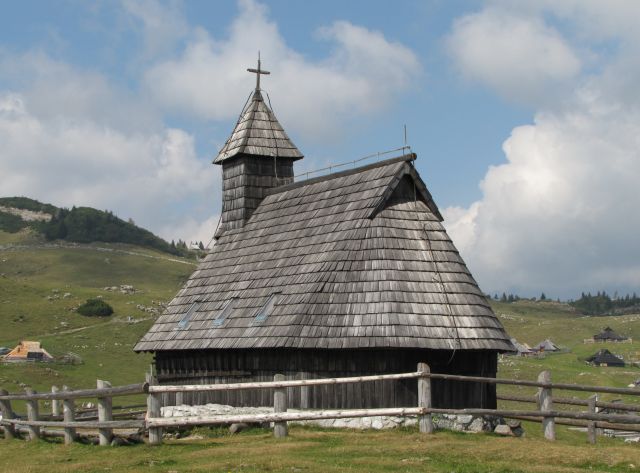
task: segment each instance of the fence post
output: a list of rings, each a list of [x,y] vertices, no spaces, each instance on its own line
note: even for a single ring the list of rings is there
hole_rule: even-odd
[[[63,401],[63,419],[65,423],[75,421],[75,404],[74,399],[69,399],[65,398]],[[74,442],[76,438],[76,429],[71,427],[64,427],[64,442],[66,446]],[[63,391],[70,391],[69,386],[63,385]]]
[[[39,408],[37,400],[26,400],[27,416],[29,421],[39,421]],[[35,426],[27,426],[29,440],[36,440],[40,438],[40,431],[39,427]],[[25,389],[27,395],[37,394],[34,390],[30,388]]]
[[[553,410],[552,390],[549,388],[541,387],[538,391],[538,398],[539,408],[542,413]],[[545,438],[552,441],[556,439],[555,430],[555,418],[546,416],[548,417],[543,417],[542,423],[543,431]],[[538,382],[546,384],[551,384],[551,375],[550,371],[546,370],[539,374],[538,378]]]
[[[596,425],[595,421],[590,421],[588,424],[588,431],[587,429],[588,437],[588,441],[591,445],[596,443]],[[596,408],[597,396],[595,394],[588,398],[588,411],[593,414],[597,413],[596,412]]]
[[[98,397],[98,421],[100,422],[112,420],[112,397]],[[113,430],[110,428],[99,429],[99,446],[106,446],[110,445],[113,435]],[[106,388],[110,388],[111,384],[107,381],[101,380],[97,380],[97,389]]]
[[[147,419],[152,418],[157,418],[161,417],[161,406],[160,393],[149,393],[147,397]],[[156,427],[148,429],[148,437],[150,445],[160,445],[162,442],[162,428]],[[146,373],[146,380],[149,386],[157,384],[155,378],[152,373]]]
[[[3,419],[13,419],[14,415],[12,410],[10,400],[0,400],[0,411]],[[12,439],[16,437],[15,425],[11,424],[7,424],[3,426],[4,428],[4,433],[5,439]],[[4,389],[0,389],[0,395],[6,395],[9,393]]]
[[[431,380],[428,376],[418,377],[418,407],[428,408],[432,408],[431,389]],[[420,433],[426,433],[430,434],[434,432],[434,429],[431,412],[418,417],[419,429]],[[422,373],[429,374],[430,372],[430,368],[428,364],[420,361],[417,366],[417,371]]]
[[[54,398],[51,402],[51,410],[52,416],[59,416],[60,414],[60,401]],[[59,392],[59,388],[57,386],[53,385],[51,388],[51,392],[55,394]]]
[[[287,411],[287,397],[286,388],[274,388],[274,411],[275,413]],[[287,422],[286,421],[282,422],[274,422],[274,437],[279,438],[286,437],[288,433],[287,430]],[[274,381],[285,381],[285,376],[281,374],[275,374],[274,377]]]

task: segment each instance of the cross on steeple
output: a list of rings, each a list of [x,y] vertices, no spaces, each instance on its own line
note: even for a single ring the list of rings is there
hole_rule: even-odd
[[[256,74],[257,77],[256,90],[260,90],[260,76],[263,75],[269,75],[270,73],[269,71],[263,70],[261,68],[261,64],[260,53],[259,51],[258,60],[258,65],[257,69],[249,68],[246,70],[248,71]]]

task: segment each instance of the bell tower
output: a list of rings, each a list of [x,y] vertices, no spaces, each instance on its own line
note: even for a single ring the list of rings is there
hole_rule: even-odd
[[[243,227],[263,198],[267,189],[290,183],[294,181],[293,162],[302,159],[303,155],[291,141],[269,107],[265,102],[260,87],[260,77],[271,73],[261,68],[261,61],[259,56],[257,69],[249,68],[248,71],[256,74],[256,88],[250,100],[245,106],[231,135],[214,160],[214,164],[222,165],[223,185],[223,197],[221,222],[214,238],[221,236],[225,231]]]

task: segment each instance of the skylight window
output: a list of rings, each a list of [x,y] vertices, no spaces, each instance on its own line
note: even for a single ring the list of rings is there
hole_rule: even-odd
[[[200,306],[200,302],[194,302],[188,309],[181,320],[179,321],[177,325],[177,329],[186,329],[194,313],[195,314],[196,313]]]
[[[255,319],[255,323],[260,323],[266,320],[273,310],[273,309],[278,301],[279,297],[282,293],[272,293],[260,309],[256,312]]]
[[[238,298],[234,297],[226,301],[218,315],[213,319],[212,324],[215,326],[221,326],[233,310],[235,307],[236,302]]]

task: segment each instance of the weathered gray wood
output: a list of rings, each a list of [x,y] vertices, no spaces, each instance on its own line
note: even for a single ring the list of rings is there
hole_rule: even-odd
[[[147,399],[148,418],[157,418],[161,417],[161,394],[149,392]],[[160,445],[162,442],[162,428],[158,427],[148,427],[148,437],[150,445]],[[151,373],[147,373],[147,382],[150,387],[157,382]]]
[[[614,402],[608,402],[596,401],[596,407],[601,408],[608,408],[627,411],[640,412],[640,405],[636,405]],[[553,400],[554,404],[558,404],[582,406],[589,407],[589,399],[567,398],[554,396]],[[500,394],[496,396],[497,400],[512,401],[530,403],[537,403],[538,401],[536,396],[517,396]]]
[[[10,401],[6,400],[0,400],[0,411],[3,419],[14,419],[14,414],[11,405]],[[5,439],[11,439],[15,438],[16,434],[15,427],[11,424],[3,424],[3,428],[4,434]],[[0,389],[0,395],[4,395],[8,392],[4,389]]]
[[[27,416],[29,421],[34,422],[38,422],[39,412],[38,400],[26,400]],[[28,436],[29,440],[35,440],[39,439],[39,428],[36,426],[28,426]],[[34,390],[30,388],[26,388],[27,395],[31,395],[36,394]]]
[[[305,386],[313,386],[352,383],[370,382],[382,380],[405,379],[417,378],[421,375],[418,372],[410,373],[351,377],[296,380],[291,380],[221,384],[185,385],[149,385],[149,393],[187,392],[192,391],[223,391],[249,389],[268,389],[292,387]]]
[[[304,385],[300,387],[300,409],[308,409],[310,406],[311,389],[308,385]],[[299,375],[301,380],[306,380],[310,377],[308,372],[301,372]]]
[[[548,414],[547,413],[553,410],[553,404],[552,391],[550,387],[541,387],[538,392],[539,405],[540,411],[544,413],[544,418],[542,424],[544,436],[548,440],[554,441],[556,437],[555,432],[555,422],[554,417]],[[538,381],[544,385],[549,386],[551,383],[551,372],[545,369],[538,377]]]
[[[289,380],[277,383],[271,382],[257,382],[222,384],[184,385],[157,385],[148,387],[149,392],[161,393],[172,392],[205,391],[220,391],[242,389],[264,389],[280,387],[309,386],[346,383],[356,383],[389,379],[403,379],[418,378],[422,376],[418,372],[408,373],[355,377],[298,380]],[[453,381],[460,381],[535,387],[543,387],[552,389],[587,392],[594,392],[640,396],[640,391],[632,388],[619,388],[561,383],[546,383],[539,381],[514,380],[499,378],[453,375],[437,373],[429,373],[426,377],[433,379],[437,379]]]
[[[588,441],[591,445],[596,443],[596,425],[594,421],[589,421],[587,428]],[[597,396],[595,394],[588,399],[589,406],[588,404],[588,412],[596,414],[596,408]]]
[[[113,397],[134,394],[140,394],[148,392],[146,383],[138,383],[134,384],[103,389],[87,389],[71,391],[67,393],[60,391],[53,393],[16,394],[9,394],[0,396],[0,400],[52,400],[56,399],[60,400],[65,399],[90,398],[109,396]]]
[[[67,425],[64,428],[64,443],[68,445],[74,442],[76,438],[76,433],[75,428],[70,425],[75,421],[75,403],[73,398],[67,398],[63,400],[63,413],[64,421]],[[63,386],[63,393],[67,393],[71,391],[68,386]]]
[[[425,408],[432,408],[431,383],[429,378],[425,376],[418,378],[418,407]],[[431,414],[420,415],[418,419],[419,432],[431,434],[434,430],[434,427]],[[426,374],[430,372],[430,366],[426,363],[422,362],[417,364],[417,371],[420,373]]]
[[[275,389],[274,390],[274,413],[282,413],[287,411],[287,395],[286,388],[280,387]],[[286,421],[281,421],[277,422],[274,422],[274,436],[277,438],[282,438],[287,436],[288,432]],[[285,381],[285,376],[281,374],[276,374],[274,377],[274,382]]]
[[[597,421],[596,424],[596,429],[605,429],[627,431],[640,432],[640,424],[626,424]],[[556,425],[563,425],[583,427],[587,427],[590,421],[561,418],[556,418]],[[536,422],[541,423],[544,417],[519,416],[513,415],[503,416],[503,417]]]
[[[17,426],[36,427],[45,427],[79,429],[127,429],[144,427],[146,423],[142,420],[116,420],[100,422],[101,421],[85,421],[81,420],[69,421],[33,421],[21,419],[13,419],[5,421],[3,419],[2,423],[10,423]]]
[[[337,410],[292,412],[237,415],[173,417],[165,418],[151,418],[147,419],[147,425],[151,427],[161,426],[162,427],[179,426],[212,425],[243,423],[279,422],[292,421],[330,419],[381,416],[404,416],[425,414],[424,409],[416,407],[412,408],[394,408],[372,409]]]
[[[98,397],[98,418],[99,422],[107,422],[113,420],[112,413],[112,397]],[[99,429],[99,444],[102,446],[110,446],[113,435],[112,429]],[[103,389],[110,388],[111,384],[107,381],[101,380],[97,380],[97,389]]]
[[[60,416],[60,401],[57,399],[53,399],[51,402],[51,411],[53,416]],[[51,392],[55,394],[55,393],[59,392],[59,388],[57,386],[53,385],[51,388]]]

